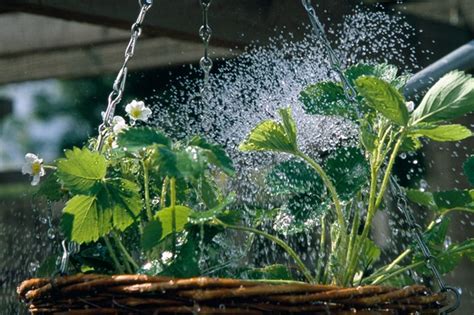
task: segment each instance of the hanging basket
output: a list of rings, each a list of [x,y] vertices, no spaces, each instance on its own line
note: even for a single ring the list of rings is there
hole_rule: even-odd
[[[448,298],[442,293],[433,293],[424,286],[416,285],[400,288],[381,286],[363,286],[351,288],[345,288],[329,285],[316,285],[300,283],[282,284],[254,281],[200,277],[185,279],[139,275],[113,275],[78,274],[78,275],[50,278],[37,278],[24,281],[16,290],[24,302],[28,304],[31,314],[355,314],[439,314],[441,308],[446,306]]]

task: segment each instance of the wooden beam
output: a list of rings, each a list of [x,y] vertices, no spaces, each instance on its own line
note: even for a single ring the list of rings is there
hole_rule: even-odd
[[[11,55],[0,58],[0,84],[50,78],[74,78],[112,73],[116,73],[123,62],[123,53],[126,43],[121,42],[88,47],[53,50],[23,55]],[[129,69],[132,70],[177,65],[189,63],[197,63],[202,55],[202,48],[201,44],[166,38],[142,38],[139,43],[134,57],[129,64]],[[212,58],[232,56],[228,49],[211,47],[211,54]]]
[[[266,43],[269,37],[277,34],[274,28],[285,28],[293,33],[297,39],[302,35],[301,26],[307,22],[307,17],[300,0],[222,0],[212,2],[210,10],[210,23],[213,30],[212,43],[232,47],[236,45],[243,46],[255,42]],[[89,23],[128,29],[135,19],[139,8],[135,0],[34,0],[2,0],[0,8],[4,8]],[[148,13],[145,23],[145,32],[149,34],[189,40],[199,41],[198,32],[201,22],[200,6],[198,1],[184,0],[155,0],[153,6]],[[338,1],[325,0],[318,2],[318,14],[324,18],[329,13],[335,19],[350,11],[351,6],[347,4],[342,4]]]

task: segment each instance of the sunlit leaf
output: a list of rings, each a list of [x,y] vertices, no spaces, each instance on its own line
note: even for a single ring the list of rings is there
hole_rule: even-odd
[[[295,124],[292,118],[290,108],[286,109],[283,109],[279,112],[282,117],[283,123],[278,122],[271,120],[267,120],[262,122],[253,129],[244,141],[240,144],[239,149],[243,151],[274,151],[279,152],[294,153],[297,151],[296,134],[296,129]]]
[[[396,66],[389,64],[383,64],[385,63],[375,65],[371,65],[359,63],[349,67],[345,70],[345,74],[351,84],[355,86],[356,79],[362,76],[373,76],[383,80],[391,83],[397,80],[397,74],[398,70]],[[400,79],[401,82],[404,79]]]
[[[427,137],[433,140],[442,142],[451,141],[459,141],[467,138],[472,136],[472,132],[467,128],[462,125],[456,124],[449,125],[444,125],[421,128],[414,129],[410,134],[417,136],[422,136]]]
[[[171,140],[166,136],[162,133],[156,129],[148,127],[137,127],[135,128],[130,128],[120,133],[117,140],[119,147],[126,149],[128,151],[136,151],[141,150],[149,146],[154,145],[163,145],[169,147],[171,146]]]
[[[76,195],[66,203],[61,223],[61,226],[67,238],[80,244],[96,241],[112,229],[112,225],[111,221],[112,215],[110,209],[99,209],[97,199],[95,196]]]
[[[460,71],[451,71],[436,82],[426,94],[419,105],[412,114],[411,120],[413,123],[426,122],[437,122],[450,120],[461,116],[467,113],[474,111],[474,78],[470,75]]]
[[[71,150],[66,150],[65,157],[67,158],[59,159],[57,163],[57,176],[63,183],[65,187],[75,194],[91,194],[95,191],[97,186],[105,177],[107,169],[107,162],[105,157],[96,152],[93,152],[86,148],[80,149],[76,147]]]
[[[379,112],[388,119],[397,124],[404,126],[407,124],[409,117],[408,111],[403,97],[400,92],[388,83],[380,79],[373,77],[361,77],[356,80],[356,86],[358,91],[365,99],[368,105]]]

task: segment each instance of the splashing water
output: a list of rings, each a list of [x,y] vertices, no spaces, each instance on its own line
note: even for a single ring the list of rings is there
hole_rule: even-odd
[[[201,82],[190,79],[199,69],[191,68],[189,76],[177,78],[177,83],[170,87],[165,95],[152,96],[147,101],[155,106],[153,123],[179,139],[194,134],[203,133],[206,137],[224,145],[238,167],[238,177],[233,184],[239,187],[243,201],[251,203],[257,202],[263,185],[258,185],[257,180],[249,180],[257,170],[268,167],[278,158],[269,154],[241,154],[236,147],[257,123],[265,119],[276,118],[276,110],[283,107],[291,107],[298,127],[300,147],[306,152],[315,156],[323,155],[341,144],[350,144],[358,135],[352,123],[342,119],[305,114],[298,99],[299,93],[305,86],[322,80],[335,79],[335,74],[329,67],[324,47],[309,35],[302,41],[293,42],[287,33],[272,39],[271,45],[250,50],[233,59],[225,61],[211,77],[211,86],[205,98],[197,97]],[[341,25],[327,32],[337,39],[334,47],[344,66],[359,62],[388,62],[400,65],[403,70],[412,71],[416,69],[416,49],[408,43],[416,32],[400,16],[377,12],[367,12],[357,8],[354,14],[347,16]],[[18,260],[9,267],[13,270],[23,270],[18,274],[13,274],[1,279],[1,305],[14,305],[16,300],[11,291],[25,276],[24,269],[28,269],[30,277],[37,271],[38,265],[58,245],[59,239],[47,222],[38,224],[42,231],[35,231],[22,236],[31,246],[0,249],[0,261],[16,256]],[[263,247],[260,254],[267,261],[274,260],[275,246]],[[12,235],[7,226],[0,226],[0,235]],[[313,240],[309,237],[296,241],[309,247]],[[279,221],[289,225],[292,218],[281,217]],[[235,251],[236,258],[245,254],[241,251]],[[309,252],[305,256],[311,256],[316,254]],[[225,252],[234,252],[230,249]]]

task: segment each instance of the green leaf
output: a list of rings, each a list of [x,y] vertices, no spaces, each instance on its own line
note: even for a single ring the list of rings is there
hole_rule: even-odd
[[[179,248],[179,252],[176,259],[159,274],[161,275],[175,277],[186,278],[195,277],[201,275],[201,272],[199,266],[199,251],[200,253],[199,244],[199,240],[194,236],[188,236],[185,243]]]
[[[162,234],[162,227],[161,223],[157,220],[153,220],[149,222],[148,222],[144,228],[141,240],[141,245],[143,249],[143,250],[148,251],[152,249],[160,243],[160,238]]]
[[[461,116],[474,110],[474,80],[472,76],[460,71],[452,71],[442,77],[425,95],[420,104],[412,114],[412,119],[413,123],[426,122],[437,122],[451,120]]]
[[[427,137],[435,141],[445,142],[448,141],[459,141],[467,138],[472,136],[472,132],[467,128],[461,125],[457,124],[452,124],[450,125],[445,125],[428,127],[424,128],[415,129],[409,133],[415,136],[422,136]]]
[[[114,228],[123,231],[135,222],[143,207],[140,194],[140,188],[136,183],[123,179],[113,179],[107,181],[105,188],[101,192],[99,199],[101,202],[101,208],[109,208],[113,215],[113,220],[112,220]]]
[[[199,136],[195,136],[190,140],[189,145],[198,147],[204,150],[209,162],[223,170],[226,174],[231,175],[235,174],[235,169],[232,161],[227,155],[225,151],[222,146],[208,143],[205,139]]]
[[[137,151],[141,150],[146,147],[154,145],[163,145],[171,148],[171,140],[166,136],[162,133],[156,129],[148,127],[139,127],[137,128],[130,128],[122,132],[118,136],[117,143],[121,148],[125,148],[129,151]]]
[[[408,135],[408,136],[404,138],[401,146],[400,149],[401,152],[412,152],[417,151],[422,148],[423,144],[422,143],[418,138],[417,136],[412,135]]]
[[[373,133],[368,124],[365,120],[361,122],[360,129],[360,141],[364,147],[366,151],[371,152],[373,152],[376,148],[376,142],[377,136]]]
[[[360,256],[360,258],[358,261],[359,267],[361,271],[365,271],[366,270],[376,262],[380,259],[381,251],[379,247],[371,240],[367,238],[363,240],[361,240],[361,238],[358,234],[357,238],[363,249],[363,251]]]
[[[142,246],[144,250],[149,250],[151,249],[160,243],[168,236],[174,233],[178,233],[182,232],[189,221],[189,218],[193,211],[189,208],[184,206],[175,206],[162,209],[155,214],[155,220],[149,222],[145,228],[142,237]]]
[[[323,184],[321,179],[309,165],[301,160],[291,159],[292,160],[285,161],[278,164],[269,172],[266,178],[266,182],[270,190],[274,194],[293,194],[313,192],[314,193],[319,193],[323,192]]]
[[[278,112],[282,120],[283,126],[288,140],[296,146],[297,138],[297,131],[295,122],[291,114],[291,109],[289,108],[283,109],[285,108],[280,108]]]
[[[433,194],[430,192],[423,191],[416,189],[407,189],[406,191],[406,195],[409,200],[422,206],[424,206],[430,209],[435,209],[438,207],[437,206],[434,200]]]
[[[215,207],[209,210],[205,211],[196,211],[192,212],[189,216],[189,221],[194,224],[199,224],[210,221],[221,216],[226,208],[235,201],[235,194],[229,194],[225,199],[225,200]]]
[[[332,115],[348,117],[354,116],[354,111],[350,104],[347,101],[342,86],[330,81],[325,81],[314,84],[307,87],[302,91],[300,93],[299,100],[301,101],[306,112],[310,114],[332,116]]]
[[[64,186],[74,194],[90,194],[95,192],[98,185],[105,177],[107,169],[107,162],[105,157],[96,152],[92,152],[86,148],[80,149],[74,146],[73,150],[67,150],[65,153],[66,158],[59,159],[57,163],[57,177],[63,182]]]
[[[42,262],[36,273],[36,277],[40,277],[45,278],[54,277],[54,276],[58,269],[57,263],[58,259],[58,255],[50,255],[44,260]]]
[[[65,195],[65,193],[62,188],[60,183],[59,183],[57,175],[54,173],[52,173],[46,177],[46,179],[42,181],[38,190],[35,195],[40,195],[45,197],[46,198],[50,201],[58,201],[62,199]]]
[[[356,86],[358,91],[366,100],[368,105],[378,111],[385,117],[395,123],[402,126],[406,126],[409,118],[408,110],[403,97],[397,90],[388,83],[380,79],[373,77],[361,77],[356,80]]]
[[[464,174],[466,175],[470,184],[474,186],[474,155],[472,155],[464,162],[463,167]]]
[[[279,280],[292,280],[291,273],[288,268],[284,265],[279,264],[270,265],[262,268],[254,268],[247,271],[246,273],[249,279],[256,279]]]
[[[375,65],[370,65],[366,64],[358,63],[346,69],[345,74],[351,84],[355,87],[355,82],[359,77],[364,76],[373,76],[383,80],[391,83],[394,81],[398,82],[396,77],[398,70],[396,66],[384,63]],[[403,81],[402,77],[399,81]]]
[[[111,220],[112,216],[110,209],[103,209],[99,210],[96,196],[77,195],[68,201],[63,211],[61,226],[67,238],[80,244],[96,241],[102,236],[110,231],[112,228]]]
[[[423,236],[425,240],[430,246],[430,248],[433,248],[433,246],[438,246],[438,247],[443,245],[445,241],[451,219],[447,217],[442,217],[442,219],[440,220],[435,221],[435,223],[430,230],[426,231]]]
[[[291,153],[297,152],[296,133],[296,127],[291,115],[290,108],[286,109],[282,109],[279,111],[281,118],[282,116],[283,123],[275,122],[277,121],[267,120],[262,122],[253,129],[244,141],[240,144],[239,149],[242,151],[271,151]]]
[[[471,203],[473,202],[473,197],[470,191],[466,190],[454,190],[450,191],[434,192],[433,194],[434,200],[438,208],[442,210],[445,209],[450,209],[460,207],[458,208],[472,207]]]
[[[325,167],[326,172],[332,180],[338,194],[342,198],[348,200],[361,189],[363,185],[367,183],[369,176],[369,166],[367,161],[359,148],[350,147],[348,148],[340,148],[330,155],[325,162]]]

